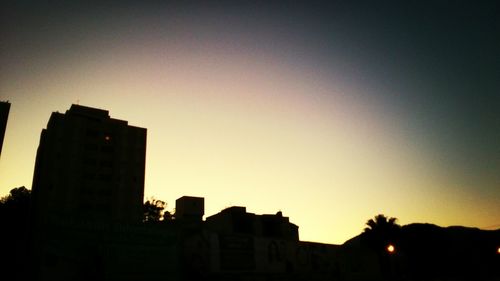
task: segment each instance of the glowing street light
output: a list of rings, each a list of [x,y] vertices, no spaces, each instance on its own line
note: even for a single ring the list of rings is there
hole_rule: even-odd
[[[394,245],[390,244],[389,244],[386,249],[390,254],[391,254],[395,253],[395,249]]]

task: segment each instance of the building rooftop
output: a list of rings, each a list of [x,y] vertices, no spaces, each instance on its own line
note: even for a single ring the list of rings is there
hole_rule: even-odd
[[[67,115],[82,115],[82,116],[106,119],[110,118],[108,110],[104,110],[90,107],[73,104],[72,104],[69,110],[65,111]]]

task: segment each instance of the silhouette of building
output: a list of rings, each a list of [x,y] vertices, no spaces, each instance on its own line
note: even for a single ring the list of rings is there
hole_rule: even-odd
[[[77,105],[73,105],[64,113],[52,112],[46,128],[42,130],[36,158],[32,189],[34,208],[34,262],[33,269],[35,280],[152,280],[161,275],[175,274],[175,270],[168,266],[159,267],[163,262],[158,257],[172,252],[172,231],[156,231],[154,227],[142,225],[146,142],[146,129],[128,125],[127,121],[110,118],[109,111]]]
[[[201,222],[204,214],[204,198],[200,197],[184,196],[176,200],[176,211],[175,213],[176,219],[180,220],[197,222]]]
[[[281,212],[279,212],[275,215],[270,214],[258,215],[246,212],[246,208],[244,207],[233,206],[225,209],[219,213],[207,218],[206,222],[209,228],[218,233],[225,234],[242,234],[260,237],[277,238],[286,240],[299,241],[298,230],[298,226],[289,222],[289,218],[283,216]]]
[[[190,227],[190,231],[183,231],[181,237],[181,250],[182,280],[332,280],[338,271],[338,254],[339,246],[318,243],[299,241],[298,226],[290,222],[281,212],[259,215],[247,212],[245,207],[234,206],[225,209],[218,213],[209,217],[204,221],[200,220],[198,225],[192,224],[180,224],[179,227]],[[182,199],[186,202],[190,199]]]
[[[38,219],[72,220],[113,223],[136,223],[141,222],[144,186],[146,140],[146,129],[128,125],[127,121],[110,118],[108,111],[79,105],[74,105],[64,114],[55,112],[51,115],[46,129],[42,130],[39,146],[37,152],[32,188]]]
[[[0,101],[0,156],[2,150],[4,137],[6,129],[10,107],[10,103],[8,102],[4,102]]]

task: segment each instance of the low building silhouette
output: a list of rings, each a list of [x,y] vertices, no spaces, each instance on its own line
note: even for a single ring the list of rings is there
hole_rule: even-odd
[[[338,254],[339,246],[319,243],[299,241],[298,226],[289,221],[289,217],[284,217],[281,211],[274,214],[267,214],[259,215],[247,212],[245,207],[234,206],[225,209],[214,215],[207,217],[205,221],[199,220],[199,224],[188,231],[184,231],[182,237],[182,256],[181,261],[184,280],[334,280],[338,273]]]
[[[177,220],[186,221],[197,222],[201,222],[204,214],[204,198],[200,197],[184,196],[177,199],[176,202],[175,215]]]
[[[206,220],[207,227],[216,232],[222,234],[236,234],[249,235],[258,237],[275,238],[286,240],[299,241],[298,230],[298,226],[289,222],[289,218],[282,215],[281,211],[274,215],[264,214],[266,215],[258,215],[251,213],[247,213],[245,207],[240,207],[235,206],[224,209],[219,213],[209,217]]]

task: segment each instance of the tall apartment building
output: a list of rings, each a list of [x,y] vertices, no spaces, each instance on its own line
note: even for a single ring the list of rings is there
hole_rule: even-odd
[[[110,118],[108,111],[73,104],[70,109],[64,114],[56,112],[52,113],[46,129],[42,130],[39,147],[38,147],[32,187],[36,211],[39,219],[44,220],[51,219],[62,220],[118,223],[133,223],[141,221],[144,190],[146,139],[147,129],[128,125],[127,121]]]
[[[0,100],[0,156],[1,154],[2,148],[7,123],[10,107],[10,103],[8,102],[1,102]]]

